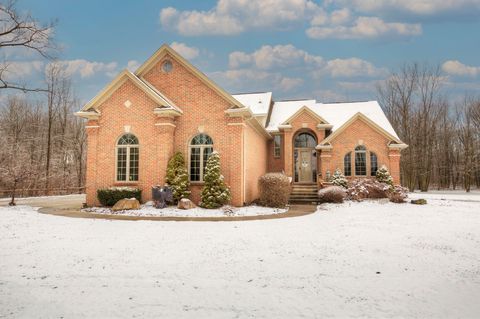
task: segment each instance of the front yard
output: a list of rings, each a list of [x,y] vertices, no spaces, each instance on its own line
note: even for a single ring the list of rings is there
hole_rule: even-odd
[[[213,318],[252,317],[277,318],[308,317],[480,317],[480,196],[427,195],[428,205],[395,204],[383,201],[321,205],[316,213],[302,217],[240,222],[177,222],[131,221],[71,218],[40,214],[30,206],[0,207],[0,317],[30,318],[115,317]],[[444,196],[462,201],[432,199]]]

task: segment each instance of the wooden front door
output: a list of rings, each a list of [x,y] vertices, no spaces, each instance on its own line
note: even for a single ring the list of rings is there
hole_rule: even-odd
[[[312,158],[311,151],[309,150],[299,150],[298,163],[297,167],[299,171],[298,174],[300,184],[301,183],[309,183],[313,181],[312,174]]]

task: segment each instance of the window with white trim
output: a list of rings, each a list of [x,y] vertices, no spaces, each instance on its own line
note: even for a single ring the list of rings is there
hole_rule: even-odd
[[[274,156],[275,158],[279,158],[280,157],[281,141],[281,135],[274,135],[274,144],[273,142],[274,148]]]
[[[361,145],[360,145],[355,148],[355,175],[358,176],[366,176],[367,174],[366,152],[366,150],[365,146]]]
[[[209,157],[213,151],[213,141],[208,135],[204,134],[199,134],[192,139],[190,145],[190,181],[196,182],[195,181],[199,182],[203,181],[203,177],[205,172],[207,161]]]
[[[116,149],[117,161],[116,180],[122,182],[131,182],[138,181],[139,175],[139,143],[137,137],[132,134],[124,134],[118,141]]]

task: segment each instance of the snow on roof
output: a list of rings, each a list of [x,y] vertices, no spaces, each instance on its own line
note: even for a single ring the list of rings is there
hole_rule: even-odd
[[[283,123],[302,107],[306,106],[321,117],[325,119],[328,123],[333,125],[332,131],[334,131],[340,127],[357,113],[360,112],[393,136],[398,138],[397,135],[377,101],[342,103],[316,103],[315,100],[307,100],[303,101],[275,102],[273,106],[270,121],[266,131],[278,131],[278,125]]]
[[[272,97],[272,92],[261,92],[257,93],[248,93],[236,94],[232,95],[234,98],[244,105],[250,108],[250,109],[254,115],[264,115],[268,114],[268,112]]]

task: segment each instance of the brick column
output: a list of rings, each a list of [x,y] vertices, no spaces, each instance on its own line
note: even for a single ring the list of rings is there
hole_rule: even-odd
[[[97,166],[96,168],[97,160],[98,131],[100,127],[97,121],[91,120],[86,123],[85,127],[87,135],[87,148],[86,171],[86,202],[88,206],[98,206],[99,204],[96,194],[97,188]]]
[[[324,149],[320,151],[321,170],[322,178],[323,181],[326,181],[327,177],[327,171],[329,171],[331,176],[333,175],[333,171],[331,167],[331,150],[325,149]]]
[[[390,149],[388,153],[389,159],[389,170],[391,175],[393,179],[394,184],[400,184],[400,151],[397,149]]]
[[[245,124],[241,118],[234,118],[227,125],[227,131],[229,138],[229,146],[227,147],[229,154],[221,154],[221,161],[222,171],[225,171],[228,165],[229,171],[224,175],[227,175],[225,180],[231,191],[232,200],[231,203],[234,206],[243,206],[245,199],[244,189],[245,181],[245,156],[244,133]]]
[[[291,128],[285,128],[284,131],[283,147],[285,156],[284,159],[284,166],[285,174],[290,177],[294,178],[293,169],[293,132]]]
[[[146,173],[145,188],[148,190],[153,186],[157,184],[164,185],[168,162],[174,153],[174,137],[176,125],[173,117],[163,116],[157,116],[155,123],[155,142],[154,147],[152,144],[152,153],[147,153],[146,160],[150,162],[147,167],[152,171]],[[142,195],[143,199],[147,201],[151,199],[151,192],[146,190]]]

